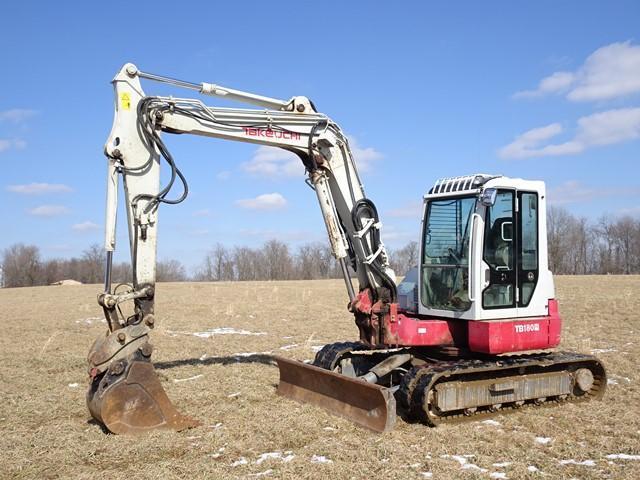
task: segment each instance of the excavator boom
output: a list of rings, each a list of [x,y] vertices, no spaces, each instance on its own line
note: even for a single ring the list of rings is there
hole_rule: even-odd
[[[350,265],[356,269],[360,287],[368,289],[373,297],[393,298],[395,294],[395,278],[379,235],[380,225],[373,203],[366,198],[346,137],[331,119],[317,111],[308,99],[301,96],[280,100],[204,82],[199,84],[177,80],[140,71],[134,64],[126,64],[114,78],[115,112],[112,130],[104,149],[107,159],[107,198],[105,240],[107,260],[104,292],[97,297],[109,326],[107,334],[95,341],[88,356],[91,384],[87,397],[87,404],[93,417],[113,433],[136,433],[161,428],[180,430],[199,424],[195,420],[180,414],[170,402],[155,373],[151,361],[152,346],[148,337],[155,324],[154,304],[156,272],[156,252],[159,205],[180,203],[188,193],[187,182],[162,139],[163,134],[189,134],[283,148],[296,154],[307,172],[307,181],[317,196],[333,254],[341,267],[350,300],[355,300],[356,296],[349,271]],[[111,276],[120,178],[124,189],[133,275],[131,285],[117,291],[112,290]],[[210,107],[195,99],[145,96],[140,79],[157,81],[215,96],[260,106],[267,110]],[[376,343],[378,335],[367,322],[361,322],[361,338]],[[160,187],[160,166],[163,161],[168,165],[171,174],[169,183]],[[122,316],[120,306],[123,302],[133,302],[134,314],[126,319]],[[183,191],[177,198],[168,198],[176,183],[181,183]],[[380,390],[377,386],[364,385],[373,391]]]

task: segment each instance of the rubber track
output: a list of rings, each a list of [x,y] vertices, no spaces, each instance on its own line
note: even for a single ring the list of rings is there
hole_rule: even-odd
[[[505,357],[498,360],[466,360],[444,361],[413,368],[404,376],[399,393],[399,399],[408,408],[410,416],[416,417],[428,425],[435,426],[444,423],[454,423],[470,421],[502,414],[528,406],[549,406],[564,402],[580,402],[602,397],[606,388],[606,373],[604,367],[596,357],[572,352],[556,352],[547,354],[517,357]],[[502,376],[516,376],[523,373],[540,373],[581,368],[590,368],[594,375],[594,383],[590,391],[578,396],[573,394],[565,400],[554,397],[539,405],[535,405],[535,400],[528,400],[523,406],[518,406],[513,403],[504,405],[497,412],[489,409],[478,410],[470,415],[459,412],[440,414],[430,409],[424,411],[425,400],[436,384],[445,381],[467,380],[472,381],[493,374],[498,378]],[[510,375],[510,370],[515,370]]]
[[[323,347],[320,351],[318,351],[313,362],[313,365],[324,369],[333,371],[339,360],[346,354],[353,351],[362,350],[368,350],[367,346],[359,342],[337,342],[339,343],[328,344]]]

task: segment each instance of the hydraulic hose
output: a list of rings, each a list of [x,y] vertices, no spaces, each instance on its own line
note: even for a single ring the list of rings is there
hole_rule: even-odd
[[[357,201],[352,210],[352,221],[356,229],[360,230],[364,227],[361,219],[366,216],[373,219],[376,224],[379,220],[377,209],[372,201],[366,198]],[[370,265],[372,270],[376,273],[381,280],[384,286],[389,290],[390,300],[394,304],[397,300],[397,287],[394,281],[387,274],[379,256]],[[379,229],[375,228],[371,228],[367,233],[371,247],[366,242],[362,242],[365,253],[368,256],[377,251],[381,243]]]

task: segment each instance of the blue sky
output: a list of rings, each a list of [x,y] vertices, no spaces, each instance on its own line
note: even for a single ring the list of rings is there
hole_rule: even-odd
[[[196,82],[206,81],[279,98],[304,95],[312,99],[320,111],[337,121],[355,144],[367,194],[378,206],[385,227],[384,240],[395,248],[418,236],[420,198],[438,177],[483,172],[546,180],[551,202],[594,220],[602,215],[640,214],[640,3],[632,1],[590,2],[318,2],[108,2],[4,2],[0,19],[0,63],[2,67],[0,105],[0,250],[18,241],[38,245],[46,258],[76,256],[91,243],[102,243],[106,163],[101,151],[111,128],[113,96],[109,82],[124,62],[135,62],[142,70]],[[284,155],[250,145],[203,138],[164,136],[193,192],[183,204],[161,208],[159,258],[177,258],[193,269],[214,243],[256,246],[273,237],[292,243],[327,240],[315,197],[303,181],[302,170]],[[197,97],[196,93],[146,82],[146,93]],[[128,258],[125,227],[121,222],[117,258]],[[230,105],[205,96],[209,105]]]

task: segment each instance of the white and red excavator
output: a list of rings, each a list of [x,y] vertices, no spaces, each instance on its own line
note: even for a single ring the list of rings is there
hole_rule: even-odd
[[[546,405],[602,398],[607,383],[604,365],[594,356],[559,351],[561,320],[547,257],[546,196],[544,183],[483,174],[438,179],[424,197],[419,265],[398,284],[381,237],[382,226],[375,204],[366,197],[346,136],[332,120],[319,112],[307,97],[279,100],[207,83],[195,84],[143,72],[127,63],[114,78],[115,119],[104,151],[108,160],[106,226],[107,265],[104,292],[97,297],[108,323],[108,331],[94,342],[88,357],[91,381],[86,400],[92,416],[113,433],[138,433],[158,428],[180,430],[198,425],[198,421],[179,413],[169,400],[152,366],[149,335],[156,322],[154,306],[159,205],[180,203],[187,195],[186,181],[162,139],[162,134],[191,134],[283,148],[297,155],[306,170],[307,182],[318,198],[333,254],[340,266],[360,339],[327,345],[319,351],[312,365],[277,357],[280,373],[279,394],[299,401],[313,403],[377,432],[391,429],[396,420],[396,399],[401,413],[430,425],[480,418],[530,405]],[[119,177],[123,180],[134,279],[128,288],[112,289],[111,268],[114,248]],[[263,108],[253,109],[210,107],[195,99],[148,96],[142,90],[140,79],[154,80]],[[160,187],[160,167],[163,160],[169,166],[170,180]],[[119,304],[132,300],[134,313],[125,319]],[[177,180],[184,189],[176,199],[168,196]],[[357,276],[358,287],[353,287],[351,271]]]

